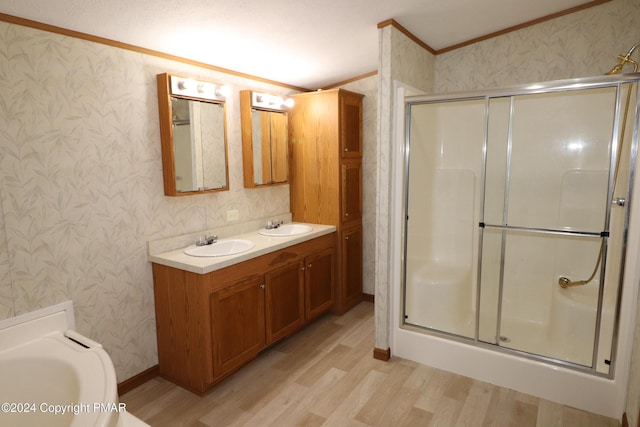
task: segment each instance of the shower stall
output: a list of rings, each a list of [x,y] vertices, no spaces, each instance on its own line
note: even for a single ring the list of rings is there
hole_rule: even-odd
[[[516,386],[512,377],[527,378],[526,368],[539,382],[561,371],[568,378],[556,392],[567,394],[596,383],[613,384],[627,379],[615,379],[627,244],[638,134],[638,74],[562,81],[468,94],[406,97],[405,104],[405,142],[402,163],[402,257],[399,261],[401,282],[398,298],[398,340],[393,349],[408,353],[414,344],[404,345],[402,334],[430,337],[421,351],[433,353],[421,361],[500,384],[504,375],[503,385],[551,398],[540,391]],[[469,374],[474,370],[492,370],[492,357],[500,373]],[[589,408],[603,414],[610,410]],[[579,407],[568,397],[564,402]]]

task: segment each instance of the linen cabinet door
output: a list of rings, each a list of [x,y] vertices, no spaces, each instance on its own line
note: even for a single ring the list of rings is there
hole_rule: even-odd
[[[266,316],[267,344],[270,344],[290,334],[301,327],[304,321],[304,307],[303,303],[304,281],[304,273],[302,261],[298,261],[273,270],[265,274],[266,294]]]
[[[362,226],[360,225],[342,230],[341,262],[342,301],[345,308],[350,308],[362,301],[362,286],[363,274],[362,251]]]
[[[263,276],[252,276],[234,285],[211,294],[210,301],[212,332],[214,376],[218,377],[236,369],[255,357],[265,346],[265,293]]]
[[[334,299],[334,252],[333,248],[327,248],[305,258],[305,316],[307,321],[312,319],[325,312],[333,305]]]
[[[341,168],[342,183],[341,184],[341,212],[342,210],[341,220],[343,224],[356,221],[361,221],[362,217],[362,161],[343,161]]]
[[[362,95],[345,91],[340,91],[340,115],[339,119],[340,125],[340,129],[341,153],[343,158],[353,157],[357,158],[362,157]]]

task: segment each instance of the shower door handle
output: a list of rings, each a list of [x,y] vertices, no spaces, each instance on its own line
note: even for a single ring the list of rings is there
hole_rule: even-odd
[[[612,205],[621,206],[621,207],[625,206],[626,202],[626,199],[624,198],[614,198],[611,203]]]

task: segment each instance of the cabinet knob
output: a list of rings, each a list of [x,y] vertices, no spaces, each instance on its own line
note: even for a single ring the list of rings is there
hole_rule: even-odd
[[[344,151],[347,152],[348,152],[348,148],[344,148]]]
[[[345,236],[344,238],[345,240],[349,240],[349,236]]]
[[[265,289],[265,284],[264,283],[260,285],[261,290],[262,289]]]
[[[300,268],[301,271],[305,271],[306,268],[304,266]]]
[[[349,215],[348,211],[346,214],[345,212],[345,216],[349,216]]]
[[[312,268],[312,264],[311,263],[307,265],[308,268]]]

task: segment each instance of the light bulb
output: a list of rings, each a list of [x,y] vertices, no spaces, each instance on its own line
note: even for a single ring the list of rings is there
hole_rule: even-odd
[[[231,88],[227,85],[223,85],[221,86],[216,86],[215,91],[215,95],[219,97],[225,97],[225,98],[229,96],[231,92]]]
[[[190,90],[193,86],[193,81],[191,80],[180,80],[178,83],[178,88],[182,90]]]

